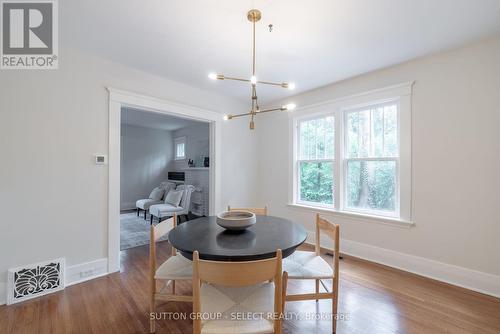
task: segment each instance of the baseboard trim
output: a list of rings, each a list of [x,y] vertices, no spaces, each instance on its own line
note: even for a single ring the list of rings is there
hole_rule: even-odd
[[[0,305],[2,305],[6,304],[6,295],[7,283],[5,282],[0,282]]]
[[[108,274],[108,258],[102,258],[96,260],[67,267],[66,272],[66,286],[69,286],[87,281],[96,278],[104,276]]]
[[[474,270],[429,259],[366,244],[344,239],[340,241],[340,249],[341,253],[398,269],[467,289],[500,298],[500,276]],[[307,243],[314,244],[314,232],[308,230],[308,236]],[[331,248],[331,242],[321,240],[322,244],[327,248]]]
[[[120,207],[120,211],[126,211],[130,210],[137,209],[136,204],[135,206],[135,202],[133,203],[123,203]]]

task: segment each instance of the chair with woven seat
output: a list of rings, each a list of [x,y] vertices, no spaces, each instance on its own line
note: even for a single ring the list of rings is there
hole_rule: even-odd
[[[200,260],[197,250],[193,255],[193,311],[194,315],[193,334],[228,334],[239,333],[254,334],[281,333],[282,320],[282,257],[281,250],[277,250],[275,258],[261,260],[238,262],[229,262]],[[256,316],[249,319],[234,319],[233,314],[251,314]],[[216,314],[221,316],[208,318],[201,315]],[[270,313],[279,316],[269,318]]]
[[[230,206],[229,205],[227,211],[246,211],[254,213],[256,215],[260,215],[267,216],[267,206],[266,206],[263,208],[233,208]]]
[[[176,249],[172,246],[171,256],[157,268],[156,253],[156,242],[165,235],[177,225],[177,217],[174,213],[173,217],[163,221],[155,225],[151,225],[150,240],[150,312],[155,313],[156,300],[170,301],[192,302],[192,296],[180,295],[176,295],[175,284],[176,280],[192,280],[192,262],[176,252]],[[155,319],[150,319],[150,332],[155,333]],[[163,283],[160,289],[157,289],[157,283]],[[168,291],[171,285],[171,292]]]
[[[316,229],[315,252],[301,251],[296,251],[283,260],[283,310],[285,302],[294,301],[328,299],[332,299],[332,329],[335,334],[336,328],[336,318],[338,303],[339,269],[339,225],[331,223],[326,220],[321,218],[319,214],[316,214]],[[315,293],[291,294],[287,294],[287,285],[289,279],[306,280],[315,280]],[[334,242],[333,255],[333,268],[321,257],[320,250],[320,232],[324,233]],[[332,291],[329,291],[327,287],[322,280],[332,280]],[[327,292],[320,292],[320,282],[326,291]]]

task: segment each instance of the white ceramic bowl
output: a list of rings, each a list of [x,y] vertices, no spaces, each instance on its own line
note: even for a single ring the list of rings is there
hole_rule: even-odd
[[[254,213],[245,211],[226,211],[217,215],[217,219],[216,221],[218,225],[229,230],[242,230],[247,228],[251,226],[256,223],[256,217]]]

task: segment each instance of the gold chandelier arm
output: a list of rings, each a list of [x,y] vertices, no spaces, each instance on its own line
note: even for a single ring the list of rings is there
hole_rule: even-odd
[[[263,113],[275,111],[282,111],[286,110],[286,108],[280,107],[276,108],[272,108],[270,109],[258,110],[256,113],[250,112],[242,114],[231,115],[230,114],[228,119],[230,119],[247,116],[261,114],[259,113]]]
[[[278,86],[284,88],[289,88],[289,84],[286,82],[278,83],[263,81],[258,81],[259,84],[263,84],[267,85]]]
[[[289,84],[285,82],[281,83],[270,82],[266,81],[257,81],[258,84],[270,85],[274,86],[278,86],[284,88],[288,88],[288,86]],[[250,79],[238,78],[236,77],[222,76],[222,74],[220,80],[228,80],[244,82],[251,82],[251,80]]]
[[[278,83],[263,81],[258,81],[259,84],[271,85],[276,86],[280,86],[284,85],[282,83]]]
[[[248,112],[250,113],[239,114],[235,115],[231,115],[229,119],[231,119],[241,117],[252,115],[252,112]]]
[[[263,113],[275,111],[282,111],[286,110],[286,108],[280,107],[276,108],[273,108],[269,109],[259,110],[258,113]]]
[[[246,82],[250,82],[250,80],[249,79],[245,79],[233,77],[224,76],[224,79],[227,80],[239,81]]]

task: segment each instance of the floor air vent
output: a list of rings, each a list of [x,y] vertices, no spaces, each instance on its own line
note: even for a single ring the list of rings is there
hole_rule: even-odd
[[[64,289],[64,258],[53,260],[16,268],[8,269],[7,304],[12,304]]]

